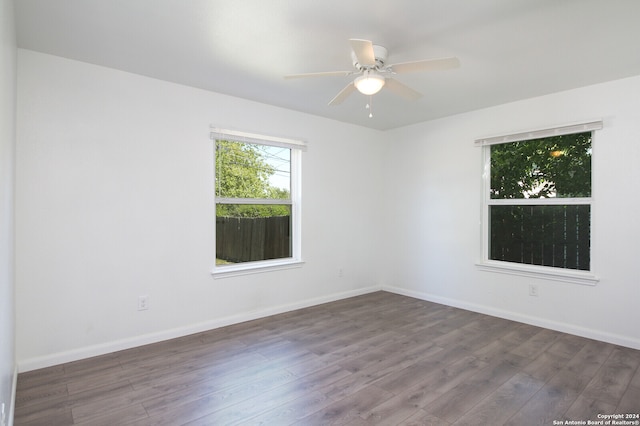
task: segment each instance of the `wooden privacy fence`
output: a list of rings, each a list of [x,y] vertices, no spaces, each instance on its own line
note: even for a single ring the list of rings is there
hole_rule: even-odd
[[[291,257],[290,216],[273,216],[256,218],[236,217],[216,217],[216,258],[234,263]]]
[[[507,205],[503,206],[493,205],[490,209],[490,259],[579,270],[590,270],[590,205],[529,205],[521,206]]]

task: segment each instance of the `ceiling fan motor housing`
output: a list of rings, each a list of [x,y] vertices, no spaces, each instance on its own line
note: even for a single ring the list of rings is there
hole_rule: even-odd
[[[354,52],[352,50],[351,55],[352,59],[354,68],[360,71],[369,69],[373,69],[382,70],[385,63],[386,63],[388,52],[386,48],[378,45],[373,45],[374,55],[376,64],[375,66],[361,65],[358,60]]]

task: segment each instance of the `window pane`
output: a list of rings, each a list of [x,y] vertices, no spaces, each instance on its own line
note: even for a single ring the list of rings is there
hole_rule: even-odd
[[[591,197],[591,132],[581,133],[495,145],[491,145],[491,184],[490,195],[492,199]]]
[[[513,206],[493,205],[489,207],[490,223],[490,259],[518,263],[582,270],[590,270],[590,205],[539,205]]]
[[[291,235],[291,205],[272,205],[218,204],[216,211],[216,265],[273,259],[288,258],[292,256]]]
[[[289,148],[278,147],[223,140],[216,140],[216,196],[228,198],[254,198],[277,199],[290,199],[291,181],[291,153]]]

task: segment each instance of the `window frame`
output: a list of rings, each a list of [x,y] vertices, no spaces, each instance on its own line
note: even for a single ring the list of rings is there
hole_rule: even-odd
[[[602,121],[590,121],[569,125],[542,129],[492,137],[477,139],[474,144],[482,149],[482,185],[481,232],[481,259],[475,264],[480,270],[499,273],[585,285],[594,285],[599,281],[599,277],[594,273],[593,240],[593,220],[594,214],[593,173],[592,176],[592,190],[591,197],[577,198],[533,198],[511,199],[494,199],[490,198],[491,180],[491,145],[511,143],[555,136],[588,132],[592,132],[592,152],[594,152],[594,142],[596,138],[596,131],[602,129]],[[491,205],[590,205],[591,215],[590,227],[591,241],[590,270],[586,271],[548,266],[524,264],[490,259],[489,247],[490,241],[490,223],[489,210]]]
[[[269,271],[300,267],[304,262],[302,258],[301,217],[301,174],[302,152],[307,150],[306,141],[257,134],[232,130],[222,129],[211,126],[210,131],[210,138],[214,144],[213,161],[213,173],[214,201],[215,205],[222,204],[242,204],[289,205],[291,209],[291,257],[245,262],[227,265],[219,265],[215,264],[216,248],[216,231],[214,226],[214,265],[211,271],[212,275],[217,278],[258,273]],[[216,140],[229,140],[238,142],[285,148],[290,149],[290,199],[286,200],[278,199],[267,199],[218,197],[215,190],[216,174],[216,157],[215,144]]]

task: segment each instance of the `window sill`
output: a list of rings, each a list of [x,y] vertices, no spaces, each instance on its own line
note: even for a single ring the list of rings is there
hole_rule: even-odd
[[[211,273],[215,279],[219,279],[236,276],[255,274],[279,270],[289,269],[302,267],[305,262],[301,260],[293,259],[281,259],[279,260],[273,260],[245,263],[241,264],[218,266],[214,267]]]
[[[577,284],[595,286],[600,279],[591,272],[585,271],[568,270],[557,268],[532,265],[526,265],[506,262],[494,261],[486,261],[475,264],[479,270],[491,272],[515,275],[541,279],[551,280]]]

